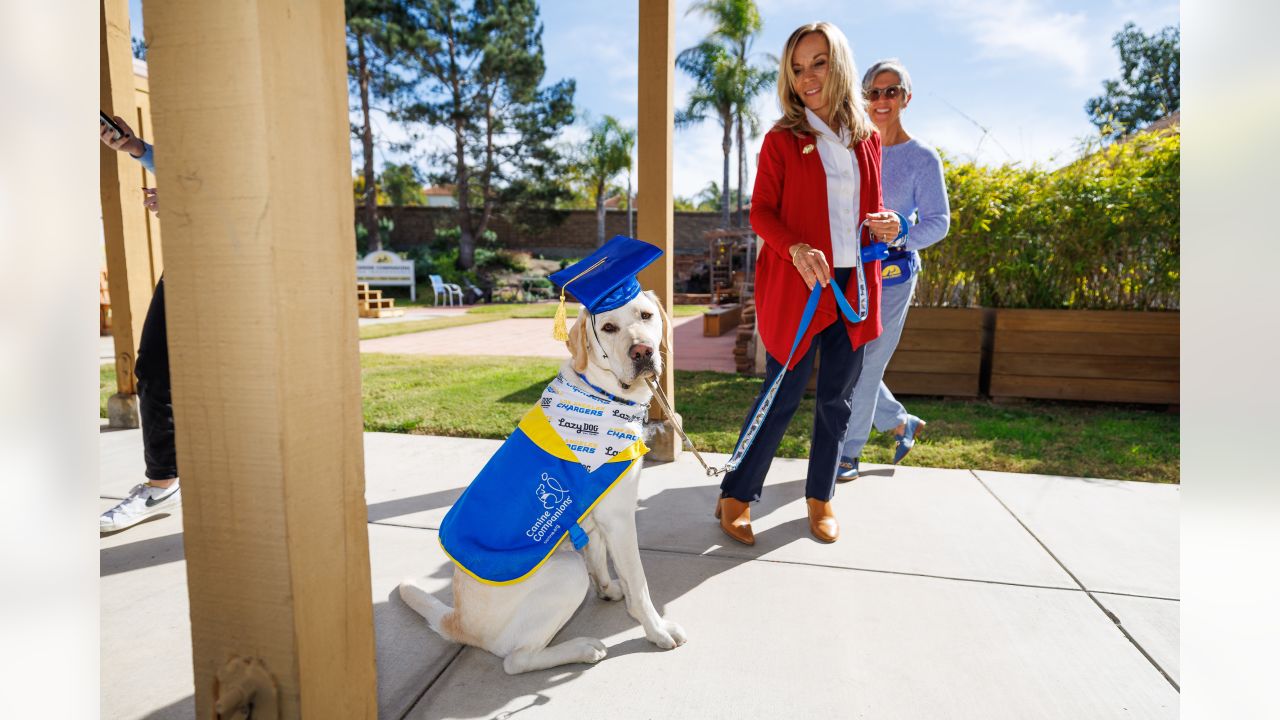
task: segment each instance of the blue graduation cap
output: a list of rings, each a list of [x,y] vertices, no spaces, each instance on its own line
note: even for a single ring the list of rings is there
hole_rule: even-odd
[[[616,235],[584,259],[549,276],[554,283],[560,286],[560,303],[556,314],[554,335],[557,340],[566,341],[568,336],[565,324],[565,295],[566,289],[593,314],[604,312],[623,306],[637,296],[642,290],[635,275],[663,254],[663,250],[651,244],[621,235]]]

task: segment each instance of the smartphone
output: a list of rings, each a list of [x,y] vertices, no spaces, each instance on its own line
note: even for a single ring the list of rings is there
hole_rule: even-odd
[[[127,135],[126,131],[109,116],[104,112],[100,110],[100,123],[108,126],[115,132],[116,136],[114,139],[118,139]]]

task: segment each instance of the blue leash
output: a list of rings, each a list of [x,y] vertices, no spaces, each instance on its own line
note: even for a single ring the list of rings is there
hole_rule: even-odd
[[[787,373],[794,355],[816,312],[823,287],[820,283],[815,283],[807,302],[788,357],[758,406],[750,424],[745,428],[730,458],[722,470],[707,468],[708,476],[734,471],[742,461],[767,417],[781,384]],[[856,257],[855,268],[858,285],[858,311],[854,310],[842,292],[833,281],[829,284],[841,313],[852,325],[866,320],[869,310],[865,276],[864,263],[887,258],[891,247],[901,247],[907,235],[908,225],[905,217],[895,212],[899,216],[900,228],[898,236],[890,243],[875,242],[861,249]],[[856,237],[860,238],[867,221],[863,220],[858,227]]]
[[[674,427],[688,445],[704,468],[709,478],[735,470],[744,458],[765,420],[793,357],[816,312],[823,287],[816,283],[812,289],[806,305],[788,357],[757,408],[750,424],[744,429],[729,460],[723,468],[715,468],[708,465],[693,445],[679,424],[673,420],[676,416],[658,385],[650,378],[646,378],[646,382]],[[873,242],[866,247],[861,247],[855,258],[855,266],[858,283],[858,311],[854,310],[848,300],[834,282],[829,283],[841,313],[851,323],[863,322],[868,315],[869,305],[865,276],[864,263],[887,258],[890,250],[902,248],[908,233],[907,219],[899,213],[895,212],[899,219],[900,229],[898,236],[890,243]],[[856,237],[860,239],[867,221],[863,220],[858,226]]]

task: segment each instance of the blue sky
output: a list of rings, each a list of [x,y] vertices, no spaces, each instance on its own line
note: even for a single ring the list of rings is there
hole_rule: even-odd
[[[859,71],[881,58],[899,56],[913,75],[914,99],[902,118],[908,131],[955,157],[993,164],[1012,162],[1056,166],[1071,160],[1082,138],[1095,134],[1082,109],[1087,99],[1099,93],[1103,79],[1118,75],[1119,65],[1110,37],[1131,19],[1147,34],[1179,22],[1179,4],[1163,0],[901,0],[877,4],[830,0],[808,0],[801,15],[788,0],[757,0],[765,24],[754,49],[777,55],[791,30],[807,21],[826,20],[839,26],[850,39]],[[548,83],[568,76],[577,80],[576,104],[595,117],[610,113],[634,128],[636,112],[638,0],[607,2],[596,0],[543,0],[542,9]],[[714,121],[675,133],[675,193],[690,196],[721,176],[720,132]],[[709,22],[685,12],[693,0],[677,0],[676,50],[691,46],[709,32]],[[757,101],[757,111],[766,123],[778,115],[774,93],[765,93]],[[676,105],[682,104],[693,83],[676,71]],[[132,0],[133,34],[141,28],[140,2]],[[581,138],[586,130],[578,126],[567,131],[565,140]],[[760,142],[747,141],[750,163]],[[380,150],[377,164],[398,158]],[[424,142],[444,143],[444,135],[432,134]],[[387,137],[399,135],[388,126]]]

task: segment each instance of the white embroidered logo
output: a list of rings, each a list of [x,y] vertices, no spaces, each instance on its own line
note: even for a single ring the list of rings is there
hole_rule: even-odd
[[[563,525],[559,522],[561,517],[573,504],[573,499],[562,486],[560,481],[544,472],[541,476],[541,483],[537,486],[535,493],[545,509],[524,534],[540,544],[558,540],[563,532]]]
[[[560,504],[566,492],[557,479],[548,475],[547,473],[542,473],[541,478],[544,482],[538,486],[535,492],[545,509],[550,510]]]

